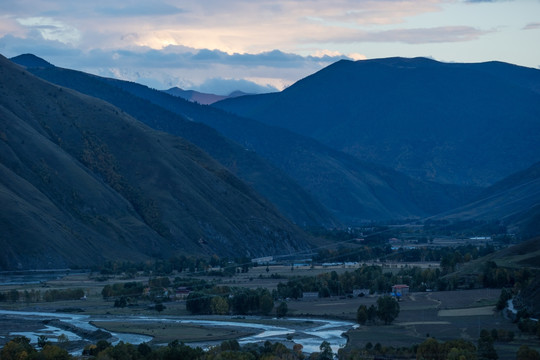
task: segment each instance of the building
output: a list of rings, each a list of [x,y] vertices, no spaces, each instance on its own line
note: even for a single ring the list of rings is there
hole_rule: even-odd
[[[313,300],[317,300],[319,297],[319,293],[317,292],[303,292],[302,295],[302,300],[306,301]]]
[[[409,293],[409,286],[404,284],[397,284],[392,286],[392,296],[394,296],[399,299],[404,296],[408,295]]]

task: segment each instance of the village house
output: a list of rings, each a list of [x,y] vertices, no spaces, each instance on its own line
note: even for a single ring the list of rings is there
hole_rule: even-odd
[[[405,296],[409,294],[409,286],[404,284],[397,284],[392,286],[392,296],[396,297],[398,300]]]

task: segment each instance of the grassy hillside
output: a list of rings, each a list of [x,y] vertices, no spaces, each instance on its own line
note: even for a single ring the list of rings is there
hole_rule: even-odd
[[[294,222],[302,226],[335,227],[340,225],[339,221],[322,205],[287,175],[254,152],[247,149],[221,135],[215,130],[201,123],[188,120],[185,116],[168,110],[142,97],[120,88],[121,86],[138,89],[156,96],[180,102],[184,101],[134,83],[113,81],[77,71],[50,66],[33,66],[45,62],[32,55],[22,55],[13,59],[19,63],[29,67],[29,71],[42,78],[59,85],[71,88],[85,94],[99,98],[113,104],[132,116],[153,128],[183,137],[202,149],[272,202],[281,212]],[[196,108],[212,109],[193,104]]]
[[[178,137],[152,130],[110,104],[43,81],[2,57],[0,63],[0,197],[3,205],[0,211],[1,245],[0,268],[34,268],[38,267],[85,266],[102,262],[107,259],[139,260],[154,257],[168,257],[176,253],[209,254],[236,256],[287,253],[308,247],[306,235],[279,214],[274,207],[200,149]]]

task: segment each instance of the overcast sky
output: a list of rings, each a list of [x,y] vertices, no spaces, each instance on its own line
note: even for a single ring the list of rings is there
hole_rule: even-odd
[[[164,89],[175,86],[220,94],[225,94],[237,89],[249,92],[280,90],[300,79],[340,59],[366,59],[395,56],[411,57],[424,56],[447,62],[476,62],[498,60],[535,68],[540,68],[540,0],[370,0],[183,0],[97,0],[87,1],[65,0],[8,0],[0,2],[0,53],[8,58],[24,53],[33,53],[58,66],[139,82],[158,89]]]

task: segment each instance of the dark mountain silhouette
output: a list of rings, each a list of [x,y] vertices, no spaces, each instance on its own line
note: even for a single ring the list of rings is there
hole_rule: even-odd
[[[311,137],[335,149],[346,152],[360,159],[385,165],[404,172],[417,178],[457,184],[489,185],[540,160],[540,71],[498,62],[473,64],[443,63],[423,58],[389,58],[363,61],[340,61],[300,81],[279,93],[247,96],[221,101],[212,106]]]
[[[396,171],[360,161],[352,156],[331,149],[313,140],[288,131],[229,114],[214,108],[189,102],[135,83],[97,77],[65,69],[55,68],[51,69],[28,69],[45,79],[109,101],[149,125],[158,129],[179,134],[196,144],[233,170],[235,158],[224,159],[219,156],[220,150],[212,148],[213,141],[196,140],[195,121],[209,125],[250,151],[243,150],[243,154],[253,155],[253,151],[267,159],[282,171],[286,173],[313,197],[333,212],[341,221],[352,224],[375,220],[403,219],[431,215],[465,204],[476,190],[457,186],[445,186],[430,182],[414,180]],[[269,182],[262,187],[258,186],[258,181],[248,180],[258,191],[277,204],[282,212],[290,216],[296,202],[292,197],[290,204],[284,203],[288,196],[277,202],[277,194],[283,194],[282,189]],[[143,99],[188,119],[194,128],[189,130],[159,109],[145,110],[135,106],[145,103]],[[332,224],[327,218],[317,214],[320,224]],[[106,90],[103,82],[115,86],[116,91]],[[124,92],[137,96],[138,100],[125,96]],[[296,222],[300,224],[312,226],[314,222]],[[241,170],[237,174],[246,180]],[[302,207],[306,208],[307,202],[301,202]],[[259,173],[261,178],[267,177],[263,173]]]
[[[26,68],[47,68],[54,67],[54,65],[41,58],[36,56],[32,54],[23,54],[21,55],[20,55],[10,59],[12,61]]]
[[[508,228],[508,233],[515,233],[526,239],[536,236],[540,236],[540,161],[527,169],[511,175],[483,191],[476,200],[467,205],[435,217],[435,219],[453,221],[497,221]]]
[[[141,260],[153,257],[168,257],[179,253],[227,255],[231,256],[281,254],[308,248],[309,238],[276,211],[274,207],[200,149],[179,137],[153,130],[112,105],[97,99],[41,80],[4,58],[0,57],[0,228],[0,268],[33,268],[93,265],[109,259],[124,260]]]
[[[169,94],[175,96],[182,98],[189,101],[196,102],[203,105],[209,105],[218,101],[228,98],[228,96],[218,95],[198,92],[193,90],[184,90],[178,87],[175,87],[162,91]]]
[[[305,226],[314,226],[335,227],[341,225],[331,213],[284,173],[252,151],[249,151],[221,135],[215,130],[203,124],[187,120],[181,115],[176,114],[146,100],[118,88],[118,84],[124,83],[109,80],[81,72],[51,66],[50,68],[28,68],[28,70],[46,80],[104,100],[120,108],[132,116],[152,127],[184,138],[201,148],[275,204],[280,211],[296,223]],[[125,84],[175,100],[177,99],[134,83]]]
[[[203,93],[193,90],[184,90],[178,87],[174,87],[163,91],[164,92],[174,96],[176,96],[192,102],[195,102],[202,105],[210,105],[214,103],[228,98],[232,98],[247,95],[251,95],[249,94],[238,90],[234,91],[228,95],[219,95],[207,93]]]

